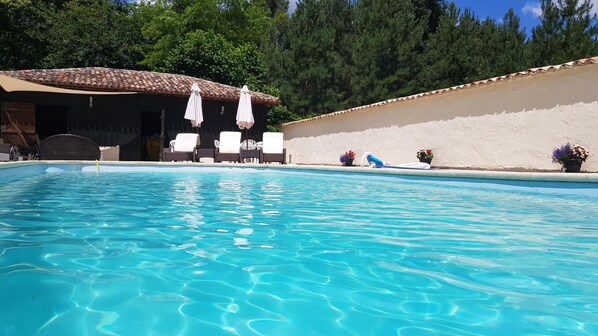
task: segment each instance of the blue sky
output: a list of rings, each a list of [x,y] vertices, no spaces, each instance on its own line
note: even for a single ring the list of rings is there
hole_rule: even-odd
[[[499,21],[510,8],[514,9],[515,13],[521,20],[521,26],[524,27],[529,36],[531,33],[531,29],[540,23],[539,17],[541,13],[540,1],[536,0],[452,0],[461,8],[471,8],[476,15],[481,18],[491,17],[497,21]],[[591,0],[593,6],[592,13],[598,13],[598,0]]]
[[[478,17],[482,18],[490,17],[498,21],[505,15],[509,8],[514,8],[516,15],[520,17],[522,27],[525,27],[529,35],[533,27],[539,24],[540,6],[540,1],[534,0],[452,0],[461,8],[471,8]],[[591,0],[594,6],[593,13],[598,13],[598,0]],[[293,12],[295,8],[295,5],[298,0],[290,0],[290,11]]]
[[[525,27],[529,33],[533,27],[539,24],[539,16],[541,12],[539,1],[521,0],[502,0],[498,1],[478,0],[453,0],[461,8],[471,8],[476,15],[482,19],[488,17],[492,18],[498,21],[504,16],[507,11],[512,7],[515,11],[516,15],[520,17],[522,26]]]

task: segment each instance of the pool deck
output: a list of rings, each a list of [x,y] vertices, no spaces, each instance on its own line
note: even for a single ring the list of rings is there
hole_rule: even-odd
[[[98,166],[107,165],[131,166],[160,167],[158,166],[177,167],[224,167],[285,170],[283,169],[349,173],[364,174],[377,174],[433,177],[446,178],[465,178],[507,180],[534,181],[571,182],[598,183],[598,173],[575,173],[553,172],[526,172],[455,169],[436,169],[424,170],[412,169],[374,168],[354,166],[350,167],[340,166],[287,164],[287,165],[274,164],[236,163],[202,163],[180,162],[157,162],[135,161],[100,161]],[[73,164],[96,165],[96,161],[49,161],[24,161],[0,162],[0,169],[12,167],[36,165],[41,164]]]

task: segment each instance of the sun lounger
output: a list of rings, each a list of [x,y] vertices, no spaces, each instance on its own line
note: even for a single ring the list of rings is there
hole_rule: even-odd
[[[214,158],[214,162],[230,161],[237,162],[241,162],[240,155],[240,150],[241,132],[225,131],[220,133],[219,143],[219,147],[215,149]]]
[[[282,164],[286,164],[286,150],[283,146],[283,133],[277,132],[265,132],[263,135],[262,147],[260,153],[260,163],[271,162],[279,162]]]
[[[200,144],[200,139],[199,134],[193,133],[179,133],[176,137],[173,144],[171,151],[164,152],[164,161],[195,161],[195,153],[196,149]]]

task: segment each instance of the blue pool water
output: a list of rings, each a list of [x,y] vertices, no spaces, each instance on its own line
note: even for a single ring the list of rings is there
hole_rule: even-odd
[[[464,180],[445,180],[249,169],[206,169],[201,171],[159,172],[40,172],[17,176],[13,173],[0,186],[0,335],[466,335],[598,335],[598,190],[572,184],[480,183]]]

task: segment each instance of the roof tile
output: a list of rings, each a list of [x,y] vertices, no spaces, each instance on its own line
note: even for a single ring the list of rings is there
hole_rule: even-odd
[[[101,91],[131,91],[148,94],[182,96],[188,96],[191,91],[191,86],[194,81],[199,85],[202,97],[207,99],[235,101],[239,99],[241,89],[235,87],[185,75],[131,70],[96,67],[88,67],[86,68],[49,69],[18,70],[12,71],[0,71],[1,74],[40,84],[73,89],[85,89]],[[277,97],[253,91],[251,95],[254,103],[271,106],[281,103]]]

